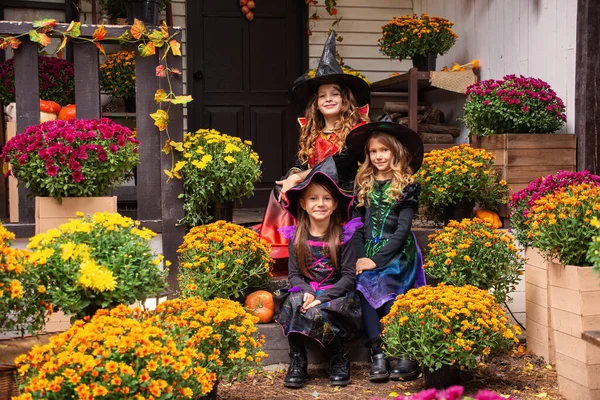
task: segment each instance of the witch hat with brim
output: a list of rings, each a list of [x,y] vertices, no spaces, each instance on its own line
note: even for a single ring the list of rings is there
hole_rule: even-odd
[[[346,146],[349,152],[358,160],[364,161],[366,156],[366,148],[367,142],[372,132],[382,132],[390,134],[398,140],[411,156],[409,165],[413,173],[416,173],[422,165],[424,153],[424,145],[418,133],[403,125],[392,121],[390,117],[387,115],[379,121],[361,125],[352,130],[348,135],[346,139]]]
[[[348,87],[352,92],[359,107],[369,103],[370,95],[370,86],[366,81],[356,76],[344,73],[336,58],[336,41],[333,29],[330,35],[325,43],[323,52],[313,76],[310,75],[310,70],[296,80],[293,85],[292,90],[292,97],[295,102],[302,105],[306,105],[311,95],[317,91],[320,85],[333,83]]]
[[[289,214],[296,220],[298,220],[300,199],[303,191],[313,182],[318,182],[329,181],[336,189],[335,197],[338,203],[336,210],[339,210],[342,222],[348,221],[351,216],[351,207],[354,197],[344,193],[342,189],[339,187],[337,169],[332,157],[330,156],[314,167],[312,169],[304,181],[297,185],[289,189],[286,193],[286,203],[284,207]]]

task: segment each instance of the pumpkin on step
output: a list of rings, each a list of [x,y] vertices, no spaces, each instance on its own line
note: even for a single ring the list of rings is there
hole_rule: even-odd
[[[252,293],[247,296],[245,302],[245,306],[249,311],[251,313],[259,318],[258,323],[269,323],[272,319],[274,315],[274,303],[272,294],[270,292],[263,290],[259,290]]]
[[[58,118],[60,120],[67,120],[76,119],[76,105],[74,104],[69,104],[61,109]]]
[[[491,224],[492,227],[497,229],[502,228],[502,222],[498,214],[494,212],[486,210],[476,210],[475,213],[475,217],[480,219],[486,222]]]

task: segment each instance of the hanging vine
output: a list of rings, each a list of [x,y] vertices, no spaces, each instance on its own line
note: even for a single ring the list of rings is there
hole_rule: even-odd
[[[327,35],[329,35],[332,29],[334,31],[334,35],[337,42],[343,42],[343,37],[336,32],[338,31],[333,29],[340,26],[339,25],[342,20],[344,18],[339,16],[338,17],[337,0],[325,0],[325,9],[328,14],[334,18],[334,19],[328,31]],[[311,5],[314,6],[314,12],[309,16],[307,26],[307,35],[310,36],[312,35],[312,29],[314,28],[316,21],[322,19],[318,13],[319,8],[317,7],[318,1],[316,0],[304,0],[310,10]],[[336,57],[341,65],[344,66],[343,59],[340,55],[336,49]]]

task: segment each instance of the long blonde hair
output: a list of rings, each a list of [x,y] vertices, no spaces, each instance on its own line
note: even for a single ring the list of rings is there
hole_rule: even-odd
[[[318,90],[310,96],[305,112],[306,124],[301,129],[299,140],[299,145],[298,158],[302,163],[306,163],[313,156],[315,149],[315,143],[319,135],[325,127],[325,120],[318,108]],[[346,138],[348,134],[357,123],[362,120],[368,122],[369,118],[360,114],[354,96],[349,88],[336,84],[340,91],[342,99],[342,102],[339,114],[339,118],[334,128],[336,139],[334,143],[338,149],[338,152],[343,150]]]
[[[307,244],[310,226],[310,219],[307,212],[301,206],[298,201],[298,217],[294,241],[294,251],[299,268],[304,276],[310,277],[307,267],[307,263],[309,251]],[[339,207],[335,209],[330,217],[327,233],[323,239],[328,243],[329,255],[336,270],[340,271],[338,250],[340,245],[340,239],[342,231],[342,216]],[[340,194],[330,181],[326,179],[313,180],[302,192],[303,197],[309,187],[316,184],[320,186],[339,202]]]
[[[355,179],[355,190],[357,194],[357,206],[362,206],[368,203],[368,199],[373,190],[374,184],[378,170],[371,161],[369,155],[369,148],[371,140],[378,140],[388,148],[392,153],[391,169],[393,173],[391,185],[388,193],[386,193],[386,198],[389,203],[398,201],[405,187],[415,181],[412,170],[409,165],[411,158],[410,154],[395,137],[388,133],[375,131],[370,134],[365,146],[366,161],[360,166]]]

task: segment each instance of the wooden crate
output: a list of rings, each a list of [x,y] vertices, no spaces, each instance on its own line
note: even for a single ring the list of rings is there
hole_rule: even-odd
[[[76,212],[82,212],[86,214],[92,214],[96,212],[117,212],[117,196],[106,197],[75,197],[63,198],[60,205],[56,199],[49,197],[35,197],[35,233],[38,234],[57,227],[71,219],[76,217]]]
[[[496,157],[495,164],[495,169],[498,173],[500,179],[506,180],[510,188],[509,196],[515,192],[524,188],[532,181],[542,176],[555,173],[560,170],[576,171],[576,135],[572,134],[501,134],[483,137],[475,136],[471,138],[471,145],[488,151]],[[501,207],[500,216],[507,217],[507,207]]]

